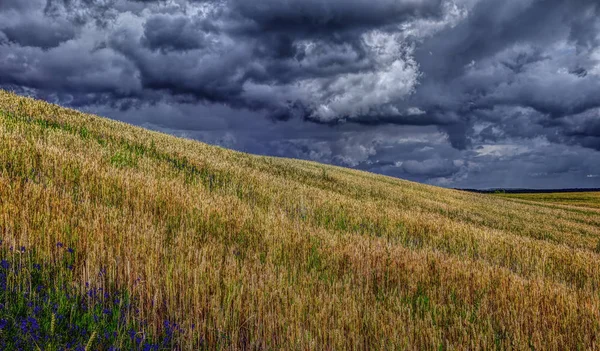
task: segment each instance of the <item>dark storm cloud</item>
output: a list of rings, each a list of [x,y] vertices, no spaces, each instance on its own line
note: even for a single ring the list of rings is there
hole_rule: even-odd
[[[6,28],[3,31],[9,41],[21,46],[31,46],[46,49],[58,46],[61,43],[73,38],[75,34],[73,29],[66,26],[64,27],[59,24],[55,25],[47,23],[20,23],[14,26]]]
[[[182,16],[155,15],[147,20],[144,26],[144,36],[142,40],[151,50],[178,51],[183,51],[202,48],[205,44],[204,34],[204,30],[210,30],[212,26],[208,22],[203,29],[201,25],[196,25],[186,17]]]
[[[558,1],[550,0],[501,2],[485,0],[476,3],[466,18],[453,28],[437,33],[417,48],[415,55],[424,78],[419,89],[413,98],[426,110],[432,108],[441,109],[444,114],[458,113],[461,117],[456,123],[458,131],[446,128],[457,148],[465,148],[469,137],[468,126],[472,124],[477,111],[503,106],[532,108],[551,119],[577,114],[600,106],[599,83],[598,74],[588,75],[588,70],[598,65],[597,58],[590,60],[590,52],[597,50],[598,30],[600,5],[595,1]],[[440,88],[449,93],[441,98],[435,97]]]
[[[430,159],[419,162],[414,160],[404,161],[401,166],[404,172],[413,175],[421,176],[440,177],[445,177],[453,175],[459,171],[459,167],[449,160],[433,159]]]
[[[329,35],[333,32],[356,31],[366,28],[380,28],[392,24],[398,24],[411,17],[440,16],[442,0],[411,0],[407,1],[385,0],[374,1],[364,0],[330,1],[308,0],[294,0],[288,1],[266,0],[256,3],[243,0],[232,0],[231,4],[235,12],[248,19],[262,30],[288,32],[292,31],[302,33],[307,36],[313,36],[315,31],[321,34]]]
[[[25,1],[19,0],[3,0],[0,4],[0,9],[5,11],[8,10],[20,10],[28,8],[30,8],[32,4],[32,2]]]
[[[134,123],[251,152],[316,160],[444,185],[485,186],[572,184],[598,185],[600,138],[600,4],[592,0],[346,0],[266,0],[256,1],[234,0],[1,0],[0,5],[0,86],[56,102],[99,112]]]

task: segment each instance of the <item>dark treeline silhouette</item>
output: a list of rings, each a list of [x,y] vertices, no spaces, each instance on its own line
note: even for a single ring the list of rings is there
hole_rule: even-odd
[[[600,192],[600,188],[578,188],[556,189],[538,189],[516,188],[504,188],[482,189],[464,189],[456,188],[456,190],[460,190],[464,191],[480,193],[510,193],[514,194],[525,193],[563,193],[586,192]]]

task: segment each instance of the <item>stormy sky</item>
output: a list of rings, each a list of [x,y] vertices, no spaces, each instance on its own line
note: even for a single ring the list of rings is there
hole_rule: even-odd
[[[541,188],[600,187],[600,2],[593,0],[113,0],[0,0],[0,87],[138,125],[247,152],[315,160],[448,187],[524,187]]]

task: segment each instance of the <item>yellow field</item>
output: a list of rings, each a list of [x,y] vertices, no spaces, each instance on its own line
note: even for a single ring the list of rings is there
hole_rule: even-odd
[[[35,248],[42,257],[50,258],[58,241],[77,247],[76,275],[83,289],[85,282],[105,287],[127,289],[139,298],[139,308],[153,330],[160,330],[165,317],[180,322],[187,331],[180,341],[183,348],[327,350],[360,349],[600,349],[600,196],[595,194],[494,196],[449,190],[352,170],[303,161],[253,156],[146,130],[0,91],[0,234],[5,243]]]
[[[522,194],[501,194],[501,196],[508,198],[521,199],[523,200],[534,201],[547,204],[554,208],[567,207],[578,207],[583,210],[590,209],[600,209],[600,192],[582,192],[570,193],[544,193]]]

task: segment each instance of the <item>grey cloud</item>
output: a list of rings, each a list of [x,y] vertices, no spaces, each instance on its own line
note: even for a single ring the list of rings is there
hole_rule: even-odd
[[[43,2],[32,0],[33,1],[11,0],[3,0],[0,4],[0,10],[6,11],[9,10],[20,11],[34,7],[38,6]]]
[[[412,175],[434,177],[446,177],[458,172],[459,168],[455,163],[449,160],[435,159],[429,159],[420,162],[413,160],[404,161],[401,166],[404,172]]]
[[[430,75],[447,79],[461,73],[467,64],[472,61],[492,56],[507,47],[526,42],[532,42],[536,45],[544,46],[559,39],[573,38],[573,27],[580,33],[588,33],[597,22],[591,19],[585,24],[579,21],[580,18],[590,18],[590,14],[596,14],[599,10],[597,2],[590,0],[563,1],[559,0],[515,0],[499,2],[492,0],[482,0],[475,4],[466,19],[453,28],[448,30],[439,32],[419,48],[416,54],[423,69]],[[441,55],[444,59],[440,60]]]
[[[195,24],[188,18],[181,15],[177,16],[162,15],[156,15],[148,19],[144,25],[144,36],[142,40],[151,50],[178,51],[183,51],[202,48],[206,45],[203,30],[210,29],[211,25],[207,22],[205,28],[202,28],[202,24]]]
[[[566,117],[557,122],[561,129],[562,133],[565,137],[566,141],[572,143],[578,143],[582,145],[593,149],[600,150],[600,108],[596,108],[585,112],[578,115]]]
[[[466,18],[452,29],[440,31],[417,48],[415,54],[424,78],[413,100],[425,110],[437,109],[446,115],[460,115],[455,127],[445,128],[457,148],[468,147],[469,139],[473,138],[470,126],[481,117],[480,111],[490,110],[497,106],[511,106],[515,108],[531,108],[550,118],[557,118],[580,113],[600,105],[600,100],[595,92],[598,91],[598,75],[588,75],[589,68],[598,64],[589,58],[589,50],[593,42],[592,38],[597,38],[598,12],[600,8],[595,1],[577,1],[567,2],[547,0],[529,1],[508,1],[500,3],[484,0],[476,3]],[[508,124],[501,127],[508,133],[514,131],[522,135],[522,130],[516,131]],[[542,132],[549,135],[558,132],[554,127]],[[588,52],[580,50],[582,42],[587,43]],[[539,125],[553,125],[547,120],[538,121]]]
[[[52,23],[35,22],[31,23],[20,23],[14,26],[2,29],[8,40],[22,46],[30,46],[39,47],[45,49],[55,47],[68,40],[74,38],[75,34],[75,30],[67,25],[62,26],[58,23]]]
[[[232,0],[232,7],[243,16],[250,19],[263,30],[288,31],[293,30],[306,33],[316,31],[322,33],[329,34],[333,31],[355,30],[367,27],[380,27],[390,24],[396,24],[410,17],[424,17],[440,15],[441,0],[410,0],[404,1],[384,0],[376,1],[362,0],[334,1],[300,0],[283,1],[273,0],[264,0],[259,3],[255,3],[242,0]]]

